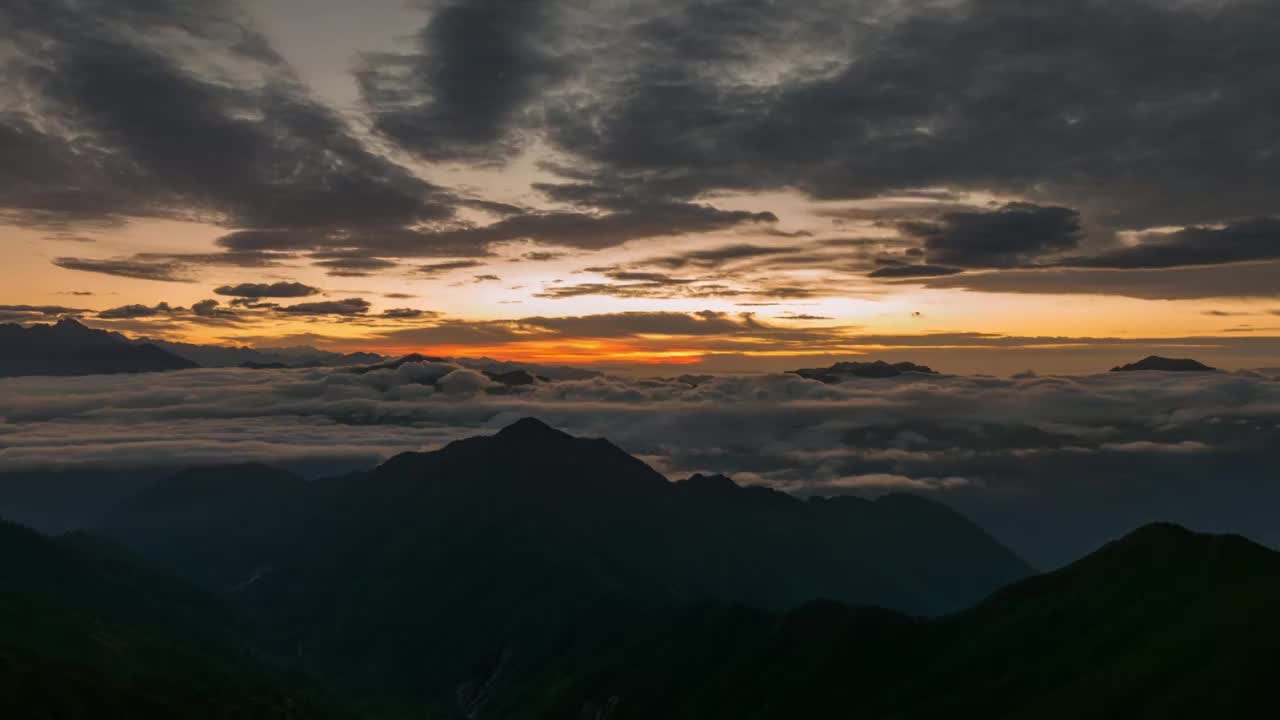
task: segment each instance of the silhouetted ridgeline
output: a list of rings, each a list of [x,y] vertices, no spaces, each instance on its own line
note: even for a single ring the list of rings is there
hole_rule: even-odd
[[[48,375],[52,376],[148,372],[194,368],[196,363],[149,344],[135,344],[120,334],[87,328],[75,320],[67,318],[50,325],[33,325],[26,327],[14,324],[0,324],[0,376]]]
[[[300,717],[314,717],[317,708],[357,717],[504,718],[1130,717],[1135,708],[1155,708],[1161,716],[1239,716],[1245,707],[1273,707],[1266,658],[1280,647],[1272,607],[1280,598],[1278,554],[1238,538],[1197,535],[1172,526],[1150,526],[1061,571],[1024,580],[1031,569],[977,526],[943,505],[908,495],[804,500],[712,475],[674,484],[606,440],[575,438],[527,418],[492,436],[457,441],[436,452],[403,454],[368,472],[309,482],[262,464],[193,470],[141,486],[97,523],[100,532],[129,549],[83,535],[54,540],[9,526],[0,535],[0,558],[12,569],[0,582],[0,661],[22,678],[24,708],[54,717],[80,717],[66,700],[157,715],[202,693],[248,717],[277,717],[284,702]],[[921,618],[964,608],[973,609],[933,620]],[[57,697],[38,688],[66,687]]]
[[[1218,368],[1213,368],[1193,359],[1179,359],[1156,356],[1149,356],[1137,362],[1112,368],[1112,372],[1142,371],[1185,372],[1215,372]]]
[[[910,373],[925,374],[939,374],[929,367],[909,362],[888,363],[881,360],[871,362],[838,362],[826,368],[797,369],[791,372],[802,377],[830,384],[838,383],[853,378],[891,378]]]

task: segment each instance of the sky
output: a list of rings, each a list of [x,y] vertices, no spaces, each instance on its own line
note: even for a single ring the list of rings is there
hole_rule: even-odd
[[[193,342],[466,356],[653,369],[775,370],[861,357],[920,361],[957,373],[1090,372],[1149,354],[1190,356],[1230,369],[1280,366],[1280,43],[1280,5],[1263,0],[838,0],[651,0],[364,0],[6,0],[0,11],[0,258],[0,322],[44,322],[65,315],[128,334]]]

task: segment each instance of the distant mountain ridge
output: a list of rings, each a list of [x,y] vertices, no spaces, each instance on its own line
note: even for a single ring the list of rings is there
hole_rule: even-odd
[[[142,338],[131,342],[154,345],[205,367],[243,367],[251,369],[268,369],[322,367],[338,367],[379,362],[383,360],[383,356],[368,352],[341,353],[326,351],[307,346],[271,348],[258,348],[243,346],[206,345]]]
[[[1179,359],[1156,356],[1150,356],[1134,363],[1119,366],[1112,368],[1111,372],[1148,371],[1179,372],[1218,372],[1217,368],[1211,367],[1193,359]]]
[[[461,358],[424,355],[420,353],[412,353],[400,357],[381,360],[375,363],[350,367],[346,370],[360,375],[385,370],[397,370],[404,366],[421,363],[450,364],[480,372],[490,379],[503,385],[511,386],[528,385],[540,382],[589,379],[600,376],[600,372],[565,366],[549,366],[511,361],[500,361],[487,358]]]
[[[908,373],[929,374],[939,374],[930,367],[909,362],[890,363],[880,360],[872,362],[838,362],[826,368],[810,368],[791,371],[795,375],[829,384],[836,384],[848,379],[857,378],[877,379],[898,377]]]
[[[64,318],[53,324],[38,324],[25,327],[14,324],[0,325],[0,377],[35,375],[56,376],[153,372],[197,368],[198,364],[149,343],[133,343],[120,334],[88,328],[72,318]]]

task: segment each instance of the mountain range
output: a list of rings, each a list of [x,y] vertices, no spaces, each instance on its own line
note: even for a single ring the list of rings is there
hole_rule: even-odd
[[[202,367],[295,368],[316,367],[336,367],[379,362],[384,359],[381,355],[366,352],[340,353],[321,350],[307,346],[256,348],[245,346],[229,346],[205,345],[144,338],[132,341],[136,343],[152,344],[168,352],[196,363]]]
[[[194,368],[198,364],[149,343],[134,343],[118,333],[92,329],[71,318],[64,318],[53,324],[38,324],[25,327],[17,324],[0,324],[0,377],[31,375],[52,375],[56,376],[148,372]]]
[[[622,616],[707,603],[739,603],[778,610],[819,597],[933,614],[963,607],[1032,569],[972,523],[940,504],[901,494],[873,501],[851,498],[800,500],[773,490],[740,487],[724,477],[701,477],[674,484],[606,440],[576,438],[527,418],[492,436],[457,441],[436,452],[401,454],[369,472],[307,483],[263,465],[189,471],[144,489],[109,515],[99,530],[163,569],[225,596],[279,633],[279,639],[311,672],[341,677],[360,693],[401,695],[406,704],[446,695],[469,678],[469,672],[510,650],[515,667],[534,668],[551,654],[558,641],[586,625],[611,626]]]
[[[574,437],[527,418],[491,436],[462,439],[434,452],[401,454],[371,471],[308,482],[265,464],[200,468],[142,482],[83,532],[52,538],[10,525],[0,526],[0,617],[1,695],[18,699],[24,716],[87,717],[100,706],[131,717],[163,716],[191,702],[219,717],[550,718],[1035,717],[1247,717],[1250,709],[1273,710],[1267,661],[1280,646],[1273,606],[1280,598],[1280,555],[1239,537],[1199,535],[1171,525],[1149,525],[1062,569],[1041,576],[970,520],[939,503],[908,495],[805,500],[713,475],[672,482],[606,440]]]
[[[1014,583],[967,611],[930,621],[888,610],[816,601],[782,612],[736,605],[707,605],[625,617],[614,623],[579,621],[576,634],[553,647],[535,667],[517,667],[511,650],[500,652],[447,699],[412,716],[433,718],[772,718],[856,716],[870,718],[1273,717],[1280,704],[1271,687],[1270,659],[1280,647],[1273,606],[1280,601],[1280,555],[1239,537],[1202,535],[1171,525],[1152,524],[1061,570]],[[50,539],[5,523],[0,526],[0,556],[7,566],[0,590],[0,689],[7,707],[26,717],[410,717],[409,712],[313,689],[331,678],[291,671],[269,652],[254,648],[244,626],[217,598],[144,568],[126,552],[85,534]]]
[[[1270,667],[1280,640],[1274,605],[1280,598],[1280,555],[1237,536],[1201,535],[1176,526],[1157,524],[1144,527],[1061,570],[1015,583],[969,610],[935,620],[920,620],[897,612],[820,602],[782,613],[739,608],[704,608],[649,627],[582,672],[551,702],[547,717],[573,717],[573,710],[586,707],[602,718],[866,718],[1265,718],[1280,712]]]
[[[203,345],[148,338],[129,338],[119,333],[89,328],[70,316],[51,324],[0,324],[0,377],[39,375],[56,376],[151,372],[197,368],[232,367],[261,370],[324,367],[343,367],[360,374],[383,370],[394,370],[411,363],[435,362],[448,363],[479,371],[498,384],[511,388],[543,381],[582,380],[600,376],[599,372],[571,367],[546,366],[481,358],[454,358],[432,357],[415,353],[391,359],[369,352],[337,353],[304,346],[273,348]],[[834,385],[854,378],[873,379],[895,378],[905,375],[938,375],[933,368],[909,362],[890,363],[881,360],[866,362],[839,362],[824,368],[805,368],[789,371],[794,375]],[[1112,368],[1112,372],[1150,370],[1188,372],[1209,372],[1217,370],[1194,360],[1151,356],[1137,362]],[[682,376],[692,384],[699,384],[697,376]]]

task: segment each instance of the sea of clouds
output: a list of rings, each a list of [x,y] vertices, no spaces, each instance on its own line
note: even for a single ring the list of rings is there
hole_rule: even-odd
[[[1003,378],[979,376],[913,375],[827,384],[787,374],[646,378],[604,376],[507,388],[477,370],[452,363],[423,362],[360,374],[341,369],[258,370],[212,369],[150,374],[63,378],[21,377],[0,381],[0,471],[85,467],[143,467],[257,461],[324,469],[370,466],[398,452],[429,450],[461,437],[490,433],[524,416],[534,416],[576,435],[606,437],[675,480],[696,472],[723,472],[744,484],[765,484],[799,494],[918,492],[940,498],[1000,533],[1035,534],[1060,515],[1062,523],[1092,522],[1100,533],[1136,519],[1202,518],[1201,525],[1239,524],[1255,503],[1280,501],[1280,381],[1254,373],[1105,373],[1100,375]]]

